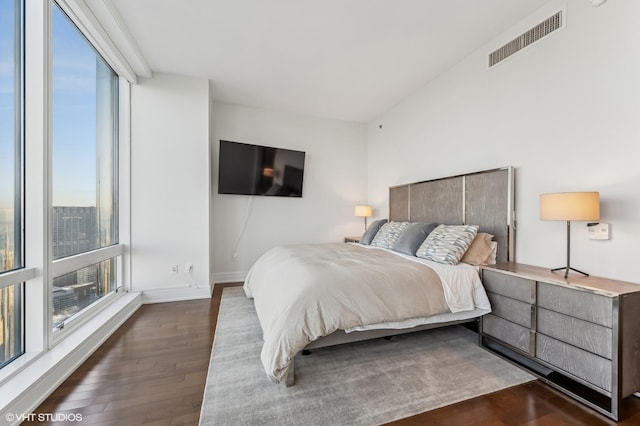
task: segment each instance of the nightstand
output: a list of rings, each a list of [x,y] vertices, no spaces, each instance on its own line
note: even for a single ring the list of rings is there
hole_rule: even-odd
[[[481,345],[515,363],[538,377],[544,382],[615,420],[620,418],[621,400],[640,390],[640,285],[590,276],[570,276],[566,279],[545,268],[513,263],[482,266],[482,280],[492,306],[492,313],[482,317],[480,328]]]
[[[344,240],[345,243],[353,242],[354,243],[359,243],[361,237],[359,236],[354,236],[352,237],[345,237]]]

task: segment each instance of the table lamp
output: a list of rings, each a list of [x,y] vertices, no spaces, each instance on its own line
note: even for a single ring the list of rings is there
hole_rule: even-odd
[[[354,211],[354,215],[357,217],[364,217],[364,224],[365,230],[366,232],[367,224],[367,217],[373,216],[372,215],[372,207],[368,205],[356,205]]]
[[[567,278],[570,270],[572,270],[583,275],[588,276],[588,274],[571,267],[570,264],[570,221],[597,221],[600,219],[599,204],[599,192],[566,192],[564,193],[552,193],[540,195],[540,220],[566,221],[567,225],[567,262],[565,267],[555,268],[551,270],[552,272],[565,270],[564,278]]]

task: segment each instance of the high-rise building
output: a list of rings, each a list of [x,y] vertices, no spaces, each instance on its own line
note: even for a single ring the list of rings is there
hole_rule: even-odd
[[[53,208],[52,226],[53,246],[53,258],[55,259],[89,251],[95,249],[97,245],[98,232],[97,227],[97,216],[96,207],[77,207],[57,206]]]
[[[4,264],[5,266],[6,245],[7,235],[1,231],[0,232],[0,271],[6,270],[5,269]]]
[[[97,207],[84,207],[54,206],[51,225],[52,229],[53,258],[56,259],[92,250],[98,247]],[[77,271],[54,278],[53,285],[54,327],[65,319],[97,300],[98,296],[98,265],[92,265]]]
[[[11,240],[8,229],[4,233],[0,233],[0,271],[4,271],[9,270],[14,268],[14,251],[11,245]]]

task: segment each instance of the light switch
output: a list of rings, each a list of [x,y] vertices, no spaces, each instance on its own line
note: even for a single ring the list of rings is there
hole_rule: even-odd
[[[600,240],[609,240],[609,223],[587,223],[588,233],[589,239]]]

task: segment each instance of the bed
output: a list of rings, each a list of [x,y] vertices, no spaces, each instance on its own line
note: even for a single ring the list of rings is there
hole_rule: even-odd
[[[490,305],[479,278],[477,267],[463,263],[448,265],[385,248],[368,247],[357,244],[335,243],[275,247],[263,255],[250,270],[245,281],[245,294],[253,299],[263,332],[264,343],[261,356],[265,371],[271,381],[291,386],[294,382],[294,358],[300,351],[338,344],[394,335],[471,321],[490,311]],[[513,167],[491,170],[392,187],[389,191],[389,221],[395,223],[428,223],[456,225],[461,229],[490,233],[497,245],[496,260],[500,262],[513,260],[514,252],[513,199]]]

